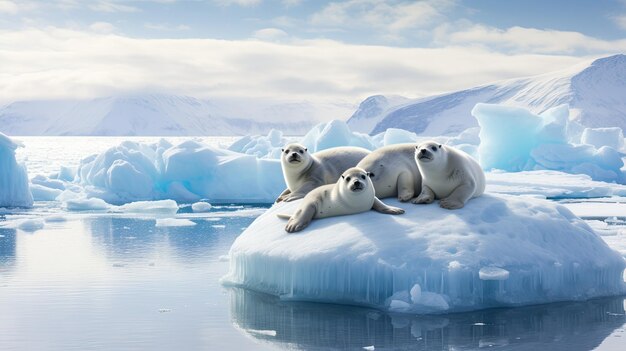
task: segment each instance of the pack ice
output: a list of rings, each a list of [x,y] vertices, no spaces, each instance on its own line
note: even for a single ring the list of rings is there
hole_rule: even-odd
[[[1,133],[0,133],[0,207],[31,207],[33,203],[33,198],[29,188],[29,183],[26,166],[16,161],[15,150],[22,145]]]
[[[583,299],[626,293],[623,277],[625,261],[618,253],[610,249],[587,224],[564,207],[548,200],[506,195],[485,195],[469,201],[465,208],[453,211],[442,209],[436,204],[424,205],[401,204],[391,199],[385,199],[391,205],[403,207],[407,213],[401,216],[388,216],[373,212],[316,220],[301,234],[288,234],[284,231],[285,221],[277,218],[276,213],[294,213],[300,201],[277,204],[262,215],[237,238],[230,250],[230,269],[223,282],[279,296],[285,299],[364,305],[397,312],[422,313],[440,313]]]

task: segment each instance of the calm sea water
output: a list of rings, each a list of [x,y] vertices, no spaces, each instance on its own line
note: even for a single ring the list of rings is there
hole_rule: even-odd
[[[204,214],[191,214],[188,208],[182,208],[176,217],[189,219],[197,224],[192,227],[155,227],[155,217],[112,214],[63,214],[65,221],[47,223],[43,229],[32,231],[0,228],[0,350],[313,350],[340,349],[361,350],[367,348],[399,350],[463,350],[486,349],[509,350],[626,350],[626,301],[619,297],[575,303],[565,303],[437,316],[413,316],[390,314],[371,309],[325,304],[282,302],[273,297],[240,289],[223,287],[218,281],[228,270],[226,255],[234,239],[264,210],[264,206],[241,205],[214,206],[211,212]],[[71,138],[21,138],[26,144],[22,157],[28,157],[30,171],[54,172],[62,164],[71,164],[87,154],[100,151],[119,142],[116,137],[92,140]],[[38,204],[34,209],[0,214],[0,222],[22,217],[44,217],[51,206]],[[211,142],[227,144],[229,140],[214,137]],[[89,146],[71,148],[79,142],[88,142]],[[47,157],[37,152],[44,150],[50,153]]]

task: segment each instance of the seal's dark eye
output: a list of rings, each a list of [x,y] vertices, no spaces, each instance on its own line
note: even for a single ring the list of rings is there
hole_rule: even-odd
[[[366,176],[365,175],[361,175],[361,179],[366,179]]]
[[[433,151],[437,151],[437,148],[434,146],[432,146],[431,149]]]
[[[299,153],[302,154],[305,152],[303,150],[299,150]]]
[[[347,177],[346,180],[347,181],[349,182],[351,179],[351,177]]]
[[[368,177],[374,177],[375,175],[375,174],[370,172],[368,175],[370,176]]]
[[[287,150],[284,151],[285,154],[288,154],[289,152],[288,148]]]

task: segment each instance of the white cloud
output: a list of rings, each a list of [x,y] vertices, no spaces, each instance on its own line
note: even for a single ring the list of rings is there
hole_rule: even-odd
[[[616,24],[618,27],[624,30],[626,30],[626,15],[619,15],[621,16],[616,16],[612,17],[612,19]]]
[[[288,34],[284,31],[280,29],[274,28],[265,28],[255,31],[253,34],[253,38],[265,41],[280,41],[284,39],[288,38]]]
[[[282,44],[251,40],[236,41],[207,39],[141,39],[55,28],[0,31],[0,46],[7,49],[0,51],[0,95],[5,102],[22,99],[91,97],[130,92],[155,91],[204,97],[240,96],[262,98],[287,97],[312,101],[357,101],[369,95],[379,93],[415,96],[445,92],[474,86],[497,80],[537,74],[560,69],[579,62],[581,58],[561,55],[500,54],[477,48],[454,47],[442,48],[399,48],[376,46],[350,45],[328,40],[294,41]]]
[[[112,24],[108,22],[96,22],[92,24],[89,27],[92,31],[105,34],[112,33],[116,30],[116,27]]]
[[[143,28],[160,31],[184,31],[191,30],[191,27],[187,25],[176,25],[176,26],[165,24],[161,24],[145,23]]]
[[[0,0],[0,13],[12,14],[16,14],[19,10],[19,8],[17,4],[12,1]]]
[[[368,27],[393,32],[416,28],[424,28],[442,18],[442,12],[453,5],[455,1],[441,0],[434,0],[412,1],[350,0],[348,1],[330,3],[323,9],[311,17],[311,24],[318,26],[345,28],[355,28]]]
[[[495,49],[507,51],[529,53],[570,54],[578,52],[593,53],[622,51],[626,50],[626,40],[603,40],[587,36],[578,32],[551,30],[544,30],[532,28],[516,27],[501,29],[478,24],[466,24],[456,28],[446,25],[441,26],[435,31],[435,41],[442,45],[482,45]]]
[[[119,12],[138,12],[139,10],[138,8],[110,1],[97,1],[89,6],[89,8],[95,11],[102,12],[108,12],[112,13]]]
[[[259,4],[263,1],[261,0],[214,0],[214,2],[221,6],[239,5],[240,6],[247,7],[254,6]]]

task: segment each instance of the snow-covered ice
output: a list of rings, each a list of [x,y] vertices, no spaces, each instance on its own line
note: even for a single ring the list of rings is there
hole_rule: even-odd
[[[135,213],[168,214],[176,214],[178,210],[178,206],[175,200],[160,200],[158,201],[140,201],[128,203],[120,206],[112,207],[115,212],[131,213]]]
[[[29,184],[26,166],[17,162],[15,155],[15,150],[22,145],[20,143],[13,140],[4,134],[0,132],[0,207],[31,207],[33,204],[33,198],[29,188]]]
[[[619,196],[626,196],[626,185],[596,181],[592,180],[588,175],[580,174],[572,174],[555,171],[543,170],[536,171],[510,172],[495,171],[486,172],[487,184],[487,191],[506,194],[532,196],[551,198],[586,198]]]
[[[188,219],[182,218],[158,218],[160,219],[156,219],[155,226],[158,227],[171,227],[190,226],[194,226],[197,224],[196,223]]]
[[[481,127],[479,136],[481,141],[478,151],[481,166],[486,170],[495,169],[513,172],[533,170],[556,170],[568,173],[586,174],[595,180],[622,183],[626,183],[626,171],[622,170],[624,166],[623,155],[611,146],[596,147],[588,144],[571,144],[568,139],[569,119],[569,111],[567,105],[561,105],[537,115],[523,108],[479,103],[473,108],[472,113]]]
[[[334,120],[327,123],[321,123],[312,128],[302,139],[300,143],[306,146],[310,152],[314,152],[324,150],[332,147],[345,146],[353,146],[362,147],[371,150],[376,147],[373,143],[369,135],[351,131],[346,122],[338,120]]]
[[[194,140],[185,141],[177,145],[171,145],[165,139],[155,144],[144,144],[126,141],[98,155],[93,155],[82,160],[77,172],[76,182],[83,186],[87,197],[97,197],[113,204],[142,200],[172,199],[181,202],[193,202],[202,199],[221,201],[256,202],[271,202],[285,187],[279,160],[259,159],[255,156],[242,154],[227,150],[213,147]]]
[[[111,206],[103,200],[98,198],[78,198],[76,199],[70,199],[65,202],[66,209],[69,211],[101,211],[108,210]]]
[[[618,127],[613,127],[609,128],[584,128],[581,138],[581,143],[593,145],[594,147],[599,148],[603,146],[607,146],[613,148],[617,150],[624,148],[624,137],[622,129]]]
[[[472,200],[464,209],[451,211],[432,205],[401,204],[388,198],[388,204],[404,208],[407,212],[401,216],[388,216],[373,212],[316,220],[301,234],[288,234],[284,231],[285,221],[277,218],[276,213],[294,212],[300,201],[275,205],[262,215],[237,238],[230,250],[230,270],[223,281],[289,299],[364,305],[400,312],[435,313],[584,299],[626,293],[623,275],[625,260],[609,247],[585,222],[557,203],[528,197],[488,194]]]
[[[211,210],[212,206],[210,203],[206,202],[197,202],[192,204],[192,211],[197,213],[204,212],[208,212]]]

